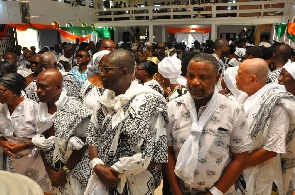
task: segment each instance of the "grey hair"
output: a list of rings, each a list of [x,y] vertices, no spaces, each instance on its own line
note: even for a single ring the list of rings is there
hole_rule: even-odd
[[[215,57],[211,54],[203,53],[199,53],[201,54],[198,54],[191,59],[190,62],[203,62],[211,64],[216,71],[217,74],[219,67],[219,63]]]

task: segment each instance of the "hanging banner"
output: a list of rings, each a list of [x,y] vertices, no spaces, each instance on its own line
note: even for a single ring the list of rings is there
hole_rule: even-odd
[[[193,30],[196,32],[200,32],[205,34],[211,32],[211,27],[205,28],[175,28],[165,27],[165,28],[169,33],[173,34],[180,33],[189,32]]]
[[[287,24],[276,24],[275,27],[276,35],[279,37],[277,38],[281,38],[285,33],[287,28]]]
[[[0,24],[0,40],[1,40],[5,37],[6,37],[8,30],[9,26],[5,24]]]

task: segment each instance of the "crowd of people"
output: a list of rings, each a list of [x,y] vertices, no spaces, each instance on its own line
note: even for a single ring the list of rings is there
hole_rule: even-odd
[[[93,42],[76,44],[63,43],[52,48],[45,47],[37,54],[33,47],[23,49],[19,45],[15,53],[11,50],[7,50],[0,64],[0,151],[0,168],[6,172],[0,171],[0,192],[8,192],[10,188],[19,192],[19,186],[24,185],[27,190],[22,194],[40,194],[73,195],[136,195],[153,194],[163,180],[163,195],[192,195],[253,194],[270,195],[274,193],[282,195],[290,195],[295,193],[295,65],[292,48],[288,44],[263,42],[256,46],[248,46],[243,38],[236,42],[220,39],[201,44],[196,40],[192,49],[186,50],[185,44],[176,44],[173,48],[171,43],[159,44],[149,42],[132,44],[122,43],[116,45],[111,39],[103,39],[96,46]],[[6,182],[24,176],[32,180],[18,182]]]

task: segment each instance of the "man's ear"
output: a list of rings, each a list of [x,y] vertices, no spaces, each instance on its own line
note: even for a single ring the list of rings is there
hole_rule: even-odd
[[[127,76],[129,72],[127,68],[123,67],[125,68],[122,68],[122,77],[123,77]]]
[[[61,84],[57,84],[56,87],[58,90],[61,90],[62,86]]]

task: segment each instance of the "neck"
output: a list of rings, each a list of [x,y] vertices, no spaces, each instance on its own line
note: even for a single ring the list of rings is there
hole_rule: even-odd
[[[79,72],[83,73],[87,68],[87,65],[79,65]]]
[[[115,96],[122,95],[120,94],[125,94],[125,93],[130,86],[131,85],[131,81],[129,84],[121,85],[120,84],[120,88],[118,90],[114,90],[115,94]]]
[[[148,77],[144,79],[144,83],[149,81],[153,79]]]
[[[7,104],[8,108],[10,112],[11,115],[17,107],[24,99],[23,97],[18,96],[14,96],[11,100],[11,104],[10,102],[8,103]]]
[[[202,99],[194,99],[194,101],[196,108],[197,112],[200,108],[201,107],[207,105],[207,104],[210,100],[212,98],[214,91],[212,94]]]
[[[288,61],[284,62],[278,61],[274,61],[274,62],[276,69],[283,67]]]
[[[245,93],[247,93],[249,97],[253,95],[263,87],[267,84],[265,83],[263,84],[258,84],[255,86],[253,86],[251,91],[247,92]]]
[[[48,113],[50,114],[54,114],[57,110],[57,105],[56,107],[55,102],[47,102],[48,109]]]
[[[221,52],[219,51],[215,51],[214,53],[221,59],[223,56]]]

